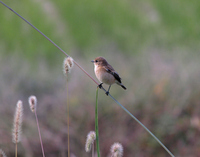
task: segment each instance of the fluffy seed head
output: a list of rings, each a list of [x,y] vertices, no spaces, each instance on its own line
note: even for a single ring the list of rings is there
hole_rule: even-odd
[[[94,142],[95,139],[96,141],[96,133],[94,131],[90,131],[87,136],[85,147],[86,152],[90,152],[91,150],[91,148]]]
[[[69,57],[67,57],[64,59],[63,66],[63,71],[64,75],[66,75],[71,72],[71,68],[72,69],[74,65],[73,58]]]
[[[0,150],[0,157],[6,157],[6,156],[3,150],[1,148]]]
[[[123,155],[123,146],[119,143],[114,143],[111,147],[110,152],[111,150],[111,157],[122,157]]]
[[[13,125],[12,136],[12,140],[15,144],[16,143],[20,142],[21,138],[21,131],[22,123],[23,111],[23,107],[22,102],[23,101],[19,100],[16,105],[16,108],[15,112]]]
[[[37,98],[36,97],[32,95],[33,96],[30,96],[28,100],[30,108],[33,113],[36,111],[37,102]]]

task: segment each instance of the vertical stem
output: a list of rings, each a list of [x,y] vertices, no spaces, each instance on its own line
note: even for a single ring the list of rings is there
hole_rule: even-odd
[[[93,142],[92,149],[92,157],[94,157],[94,144]]]
[[[17,143],[16,141],[15,148],[15,157],[17,157]]]
[[[98,124],[98,88],[97,86],[96,95],[96,100],[95,115],[95,124],[96,138],[96,145],[98,157],[100,157],[100,153],[99,140]]]
[[[69,122],[70,124],[69,119],[69,103],[68,98],[69,100],[68,91],[68,76],[67,79],[67,121],[68,125],[67,123],[68,131],[68,157],[70,157],[70,145],[69,136],[70,138],[69,133]]]
[[[39,136],[40,140],[41,146],[43,157],[45,157],[44,150],[42,142],[41,135],[39,127],[39,124],[36,112],[36,109],[35,112],[35,116],[38,129]]]

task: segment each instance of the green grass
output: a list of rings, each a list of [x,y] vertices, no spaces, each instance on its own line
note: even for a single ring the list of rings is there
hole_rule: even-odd
[[[81,55],[87,56],[98,52],[102,45],[107,46],[113,45],[117,49],[125,54],[130,54],[130,55],[144,51],[150,48],[157,48],[169,50],[179,48],[190,49],[195,52],[199,49],[200,31],[199,24],[200,26],[199,16],[200,4],[197,0],[189,1],[176,0],[176,2],[172,1],[162,1],[156,0],[141,2],[124,1],[114,0],[108,1],[76,0],[44,2],[46,1],[39,2],[27,1],[22,0],[18,3],[9,0],[7,3],[9,5],[28,20],[69,53],[75,49]],[[0,44],[4,46],[6,52],[11,53],[15,52],[20,53],[29,58],[40,56],[48,60],[52,58],[59,56],[56,49],[40,35],[3,6],[1,6],[0,15],[1,16],[0,21],[2,23],[0,33]],[[62,29],[62,33],[58,31]]]

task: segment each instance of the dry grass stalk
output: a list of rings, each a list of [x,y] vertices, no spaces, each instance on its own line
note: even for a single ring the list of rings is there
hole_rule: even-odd
[[[17,143],[19,143],[21,139],[21,131],[22,123],[23,111],[23,107],[22,102],[23,101],[19,100],[16,105],[16,109],[14,117],[13,127],[12,134],[12,140],[14,144],[15,142],[15,157],[17,157]]]
[[[72,67],[73,69],[74,63],[73,58],[72,58],[68,56],[68,57],[65,58],[63,64],[63,72],[66,77],[69,72],[70,74]],[[67,116],[68,114],[67,119],[68,133],[68,156],[70,156],[70,147],[69,132],[69,110],[68,95],[68,83],[67,85]],[[68,81],[68,78],[67,79]]]
[[[12,136],[12,140],[14,144],[15,142],[15,144],[19,142],[20,142],[21,138],[21,131],[22,123],[23,111],[23,107],[22,102],[20,99],[17,103],[16,108],[14,119],[13,125]]]
[[[32,96],[34,95],[30,96],[28,100],[31,111],[35,114],[36,121],[39,135],[41,147],[42,151],[43,157],[45,157],[43,145],[41,136],[39,124],[36,111],[37,101],[37,100],[36,96]]]

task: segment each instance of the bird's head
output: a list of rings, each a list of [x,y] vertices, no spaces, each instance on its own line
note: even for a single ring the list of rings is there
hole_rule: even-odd
[[[91,61],[92,62],[93,62],[95,66],[100,65],[104,66],[108,64],[105,58],[101,57],[98,57]]]

